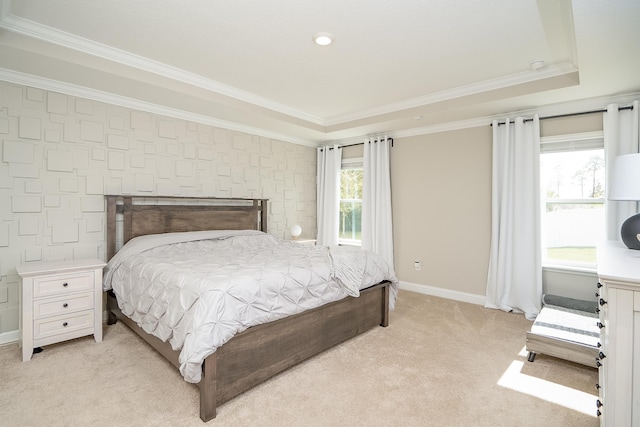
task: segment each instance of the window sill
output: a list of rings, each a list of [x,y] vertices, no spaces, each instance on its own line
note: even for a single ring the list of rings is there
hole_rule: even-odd
[[[588,276],[592,276],[597,275],[596,267],[579,267],[575,266],[557,265],[550,264],[546,265],[542,265],[542,271],[553,272],[571,274],[583,275]]]
[[[346,246],[357,247],[361,247],[361,242],[359,241],[350,241],[342,240],[338,242],[339,247],[340,246]]]

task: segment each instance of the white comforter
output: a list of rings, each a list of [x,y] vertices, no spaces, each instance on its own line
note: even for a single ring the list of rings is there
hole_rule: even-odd
[[[391,280],[391,309],[397,294],[397,280],[392,269],[377,255],[359,249],[303,245],[279,239],[259,231],[244,230],[240,231],[215,231],[176,233],[142,236],[131,240],[110,260],[105,270],[103,285],[105,290],[114,289],[120,309],[146,331],[171,344],[173,349],[180,350],[180,372],[188,382],[199,382],[201,378],[201,366],[204,359],[236,334],[252,326],[271,321],[344,298],[348,295],[359,296],[359,290],[385,280]]]

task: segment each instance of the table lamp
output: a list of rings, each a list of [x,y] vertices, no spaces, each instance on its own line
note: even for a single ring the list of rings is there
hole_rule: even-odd
[[[607,197],[609,200],[620,201],[640,201],[640,153],[617,156],[614,160],[612,173],[609,174],[610,180],[609,191]],[[630,249],[640,250],[640,213],[632,216],[625,220],[621,228],[621,238],[625,245]]]
[[[301,234],[302,232],[302,230],[300,226],[298,225],[293,225],[289,230],[293,240],[297,240]]]

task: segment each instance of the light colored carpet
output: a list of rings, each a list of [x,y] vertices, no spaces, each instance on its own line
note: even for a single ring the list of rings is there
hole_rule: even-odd
[[[532,325],[524,317],[465,303],[402,291],[388,328],[377,328],[299,365],[219,407],[217,418],[207,424],[214,426],[598,426],[595,410],[597,370],[538,354],[535,363],[527,363],[524,351],[525,333]],[[176,370],[124,325],[105,326],[104,342],[97,344],[91,336],[49,346],[27,363],[22,363],[17,343],[0,347],[0,425],[13,426],[200,426],[197,386],[185,382]],[[581,412],[580,406],[586,405],[586,413]]]

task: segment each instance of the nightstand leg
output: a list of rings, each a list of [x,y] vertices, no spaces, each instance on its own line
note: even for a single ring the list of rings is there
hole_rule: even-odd
[[[23,362],[25,362],[30,361],[33,353],[33,349],[26,346],[23,346],[22,351],[22,358]]]

